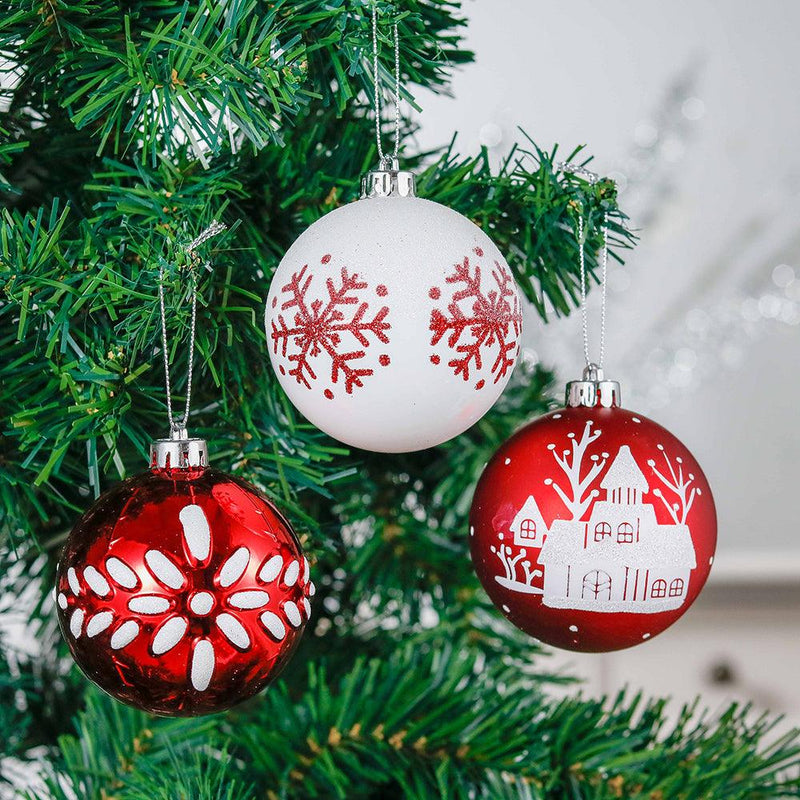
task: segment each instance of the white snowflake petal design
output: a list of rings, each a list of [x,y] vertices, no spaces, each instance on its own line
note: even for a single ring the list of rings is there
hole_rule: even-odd
[[[111,578],[124,589],[135,589],[138,583],[138,579],[134,571],[118,558],[111,557],[106,560],[106,569]]]
[[[178,514],[183,527],[184,539],[191,553],[198,562],[206,561],[210,553],[211,545],[211,531],[205,514],[200,506],[194,504],[185,506]]]
[[[76,639],[80,637],[85,614],[84,609],[78,608],[71,614],[69,625],[71,633]]]
[[[300,568],[300,563],[295,560],[289,564],[284,575],[284,581],[289,588],[296,583],[299,576]]]
[[[262,623],[267,630],[277,641],[282,641],[286,634],[286,628],[279,616],[273,612],[267,611],[261,615],[260,619]]]
[[[133,620],[127,620],[118,627],[112,635],[110,642],[111,648],[116,650],[123,648],[132,642],[138,635],[140,631],[140,627],[138,623]]]
[[[220,630],[230,643],[239,648],[245,650],[249,648],[251,644],[249,635],[244,627],[237,618],[228,613],[221,613],[216,617],[216,622]]]
[[[229,587],[240,579],[244,573],[249,563],[250,555],[248,548],[242,546],[237,549],[226,561],[222,566],[219,573],[219,579],[220,585],[224,588]]]
[[[260,580],[266,583],[270,583],[276,579],[280,573],[283,567],[283,559],[279,554],[268,559],[261,569],[259,575]]]
[[[137,613],[149,615],[155,615],[163,613],[169,609],[170,603],[167,598],[156,595],[139,595],[134,597],[129,601],[128,606],[129,610]]]
[[[109,611],[104,611],[96,614],[90,619],[86,627],[86,634],[90,639],[107,629],[113,623],[113,614]]]
[[[85,581],[95,594],[101,597],[107,597],[111,592],[111,588],[105,577],[93,566],[89,566],[83,571],[83,576]]]
[[[69,568],[67,572],[67,578],[70,589],[74,596],[78,596],[80,592],[80,586],[76,570],[73,568]]]
[[[104,560],[105,575],[95,566],[87,566],[82,572],[86,585],[96,596],[105,597],[112,593],[112,584],[129,591],[145,586],[151,591],[140,591],[127,601],[127,610],[145,619],[124,619],[114,628],[114,612],[101,610],[86,622],[84,609],[76,608],[69,619],[70,632],[76,639],[85,632],[90,639],[111,628],[110,648],[118,651],[133,643],[142,633],[147,617],[155,617],[155,627],[148,647],[154,657],[164,656],[189,637],[192,641],[188,665],[189,681],[194,691],[205,692],[213,680],[218,658],[214,643],[206,634],[194,642],[191,622],[209,618],[205,624],[216,628],[225,641],[215,639],[217,648],[228,645],[245,652],[253,646],[252,636],[236,612],[263,609],[270,601],[270,593],[264,589],[235,586],[250,569],[252,554],[246,546],[239,546],[225,559],[213,577],[206,578],[203,569],[212,553],[212,531],[202,506],[190,503],[179,511],[185,549],[189,557],[184,565],[177,564],[175,556],[154,548],[144,554],[144,563],[152,577],[139,576],[133,568],[120,557],[112,556]],[[298,629],[312,612],[308,598],[315,592],[307,559],[286,559],[277,553],[264,561],[257,573],[258,580],[266,586],[280,580],[287,587],[300,586],[304,594],[298,602],[286,601],[280,607],[285,620],[275,611],[263,610],[258,616],[267,634],[280,643],[287,635],[287,624]],[[77,599],[81,590],[79,574],[72,567],[67,574],[69,589]],[[56,599],[63,611],[69,609],[70,599],[62,591]],[[171,594],[159,594],[153,578]],[[198,574],[203,576],[198,587],[194,582]],[[205,580],[209,580],[208,590],[200,587]]]
[[[216,662],[213,644],[207,639],[201,639],[195,646],[192,654],[191,671],[191,681],[192,685],[196,690],[201,692],[207,689],[211,681]]]
[[[283,605],[283,609],[290,624],[297,629],[302,623],[302,618],[299,610],[296,604],[292,601],[286,601]]]
[[[169,557],[157,550],[150,550],[145,555],[145,561],[150,570],[157,579],[163,584],[169,588],[179,590],[183,585],[185,580],[182,573]]]
[[[155,632],[151,646],[152,652],[156,655],[161,655],[165,654],[174,648],[184,636],[188,627],[188,621],[182,617],[171,617],[162,624]]]
[[[229,599],[230,604],[239,609],[252,609],[261,608],[269,602],[269,595],[266,591],[256,590],[245,590],[233,594]]]

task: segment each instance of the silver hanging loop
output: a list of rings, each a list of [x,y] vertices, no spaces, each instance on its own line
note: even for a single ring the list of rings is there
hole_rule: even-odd
[[[170,368],[164,292],[164,268],[160,266],[158,286],[163,355],[164,359],[167,412],[170,431],[169,438],[156,440],[150,446],[150,468],[174,468],[205,467],[207,463],[207,445],[203,439],[188,437],[187,425],[190,411],[196,334],[197,282],[197,269],[202,263],[195,250],[209,239],[225,230],[227,226],[215,220],[204,231],[183,249],[188,256],[191,285],[191,309],[185,409],[179,420],[174,417],[172,405]]]
[[[599,352],[599,357],[596,363],[592,361],[590,354],[590,339],[588,329],[587,283],[585,259],[585,239],[583,209],[579,213],[577,238],[579,253],[583,349],[585,364],[582,380],[568,382],[566,402],[568,406],[583,406],[592,407],[599,405],[606,407],[618,406],[620,402],[620,387],[618,382],[604,380],[603,365],[605,356],[608,249],[608,212],[604,213],[603,228],[603,243],[601,259],[601,310]],[[561,171],[579,176],[593,185],[600,181],[600,176],[581,166],[563,162],[557,165]]]
[[[364,175],[361,180],[361,198],[388,197],[392,196],[409,197],[416,196],[415,176],[411,172],[400,169],[398,160],[400,137],[400,70],[398,26],[395,22],[393,27],[394,39],[394,142],[391,154],[384,153],[381,134],[381,110],[378,51],[378,25],[377,0],[372,1],[372,42],[376,145],[379,158],[378,167]]]
[[[381,132],[381,114],[379,68],[378,27],[377,0],[373,0],[372,7],[372,28],[373,72],[375,116],[375,129],[377,149],[380,161],[383,162],[386,157],[383,150]],[[393,27],[394,65],[394,143],[391,157],[397,159],[399,151],[400,129],[400,71],[398,26],[395,22]]]

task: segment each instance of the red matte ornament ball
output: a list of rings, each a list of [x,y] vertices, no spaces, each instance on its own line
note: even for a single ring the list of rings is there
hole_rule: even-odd
[[[254,696],[279,674],[295,649],[310,614],[310,598],[314,592],[307,561],[289,524],[271,502],[250,484],[206,467],[156,468],[126,480],[102,495],[71,531],[58,568],[56,593],[59,621],[73,656],[85,675],[116,699],[152,713],[171,716],[193,716],[221,711]]]
[[[709,484],[693,456],[675,436],[653,421],[615,406],[569,407],[548,414],[523,427],[502,446],[488,464],[477,485],[470,516],[470,546],[476,572],[492,601],[512,623],[538,640],[568,650],[598,652],[617,650],[645,642],[673,624],[694,603],[708,576],[716,547],[716,512]]]

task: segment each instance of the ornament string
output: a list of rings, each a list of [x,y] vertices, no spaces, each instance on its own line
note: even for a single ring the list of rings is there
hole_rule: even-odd
[[[579,252],[582,324],[583,350],[587,368],[595,367],[601,370],[603,366],[605,353],[606,325],[607,273],[608,257],[608,212],[604,212],[603,223],[603,243],[601,259],[601,313],[600,328],[599,357],[596,363],[591,361],[588,326],[587,285],[585,254],[584,220],[582,210],[578,218],[578,233],[577,237]],[[599,180],[599,176],[583,167],[563,162],[558,167],[564,172],[576,175],[586,180],[593,185]]]
[[[373,0],[372,9],[372,40],[375,118],[375,132],[378,153],[382,166],[388,159],[383,150],[381,132],[381,114],[378,45],[378,23],[377,0]],[[400,71],[399,48],[398,26],[395,22],[393,27],[394,67],[394,142],[391,159],[397,159],[399,150],[400,130]]]
[[[182,417],[178,420],[174,418],[171,395],[171,384],[164,290],[164,270],[163,265],[159,271],[158,291],[165,376],[167,410],[171,436],[178,439],[185,433],[188,421],[191,399],[196,331],[197,281],[197,268],[201,263],[196,251],[201,245],[211,238],[226,230],[227,226],[215,220],[183,249],[188,256],[191,285],[191,307],[187,380],[185,407]]]

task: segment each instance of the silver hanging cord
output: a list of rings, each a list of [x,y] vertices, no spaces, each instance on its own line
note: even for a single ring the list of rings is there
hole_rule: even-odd
[[[591,361],[589,345],[587,299],[587,285],[585,259],[584,223],[582,212],[578,218],[578,238],[580,269],[581,301],[583,346],[586,367],[593,367],[602,370],[605,353],[608,247],[608,212],[605,212],[603,222],[603,243],[601,259],[601,313],[599,358],[596,363]],[[596,174],[583,167],[565,162],[561,162],[557,166],[561,171],[576,175],[594,185],[601,178]]]
[[[189,257],[189,267],[191,278],[191,312],[187,380],[185,409],[181,419],[174,420],[171,396],[171,386],[164,292],[164,270],[162,265],[159,271],[159,281],[158,285],[165,377],[167,408],[171,437],[176,438],[185,438],[191,399],[196,323],[197,289],[197,267],[202,263],[195,250],[214,236],[226,230],[227,226],[215,220],[183,249]]]
[[[578,235],[581,287],[581,299],[583,346],[586,366],[592,365],[589,347],[587,300],[587,285],[585,259],[584,226],[583,215],[578,217]],[[601,260],[601,312],[599,356],[596,366],[602,369],[604,361],[605,351],[606,316],[607,278],[608,248],[608,214],[607,211],[604,215],[603,234],[603,244]]]
[[[375,129],[377,148],[380,161],[382,165],[389,160],[384,153],[381,137],[381,114],[378,45],[378,39],[377,0],[373,0],[372,9],[372,35],[373,57],[374,98],[375,112]],[[399,47],[398,26],[396,22],[393,27],[394,45],[394,141],[391,159],[397,159],[399,150],[400,130],[400,70]]]

